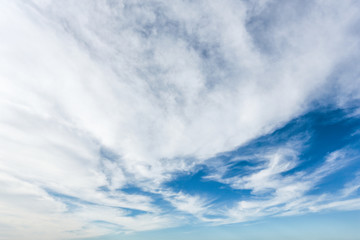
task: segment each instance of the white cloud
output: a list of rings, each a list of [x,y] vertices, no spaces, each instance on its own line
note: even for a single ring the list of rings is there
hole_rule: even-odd
[[[325,178],[347,166],[351,163],[358,160],[358,154],[348,149],[342,149],[328,154],[324,162],[313,171],[305,169],[294,174],[283,174],[297,166],[297,153],[290,150],[285,151],[280,147],[280,151],[277,151],[275,155],[264,155],[270,159],[264,164],[264,169],[258,170],[244,177],[237,176],[230,178],[219,178],[218,181],[230,184],[235,188],[240,189],[250,189],[253,195],[253,199],[240,201],[234,206],[228,209],[226,215],[229,217],[220,223],[241,222],[255,220],[264,216],[281,216],[301,214],[312,212],[316,212],[326,209],[349,210],[358,209],[359,198],[355,195],[348,199],[350,191],[356,190],[356,183],[357,179],[347,184],[341,189],[335,190],[330,193],[315,194],[311,193]],[[288,158],[290,152],[292,157]],[[257,156],[261,159],[265,157]]]
[[[360,188],[360,172],[358,172],[355,176],[355,178],[346,184],[345,185],[344,189],[342,190],[342,194],[347,197],[348,196],[354,195]]]
[[[177,1],[171,4],[160,1],[97,1],[2,1],[0,15],[0,172],[6,181],[0,188],[4,192],[16,184],[19,194],[11,191],[1,198],[5,213],[28,202],[16,196],[26,195],[38,208],[16,210],[7,224],[15,227],[24,226],[30,231],[23,234],[32,239],[31,230],[36,236],[39,227],[31,219],[44,219],[43,222],[65,221],[67,214],[62,201],[47,193],[45,189],[93,203],[96,207],[85,206],[81,212],[74,212],[75,224],[66,224],[58,232],[73,230],[82,236],[105,233],[101,228],[81,228],[92,221],[101,220],[119,225],[126,231],[144,230],[176,225],[149,196],[126,193],[118,189],[129,184],[157,193],[165,193],[160,189],[163,182],[171,179],[176,171],[191,171],[198,164],[220,152],[230,150],[248,141],[271,131],[307,110],[312,101],[320,99],[335,83],[339,85],[339,100],[341,104],[358,98],[359,84],[349,87],[354,82],[344,75],[344,83],[330,79],[335,67],[353,57],[358,49],[358,34],[354,29],[358,21],[359,7],[348,2],[322,1],[287,14],[291,4],[283,8],[274,1],[260,1],[254,4],[231,1],[194,2],[188,3]],[[282,150],[267,156],[268,166],[256,174],[230,183],[233,187],[244,186],[260,192],[272,187],[276,192],[276,197],[268,206],[288,201],[289,195],[305,191],[309,187],[307,182],[296,184],[291,176],[280,182],[278,174],[295,166],[293,162],[282,158],[284,154],[292,155],[291,150]],[[202,218],[209,200],[179,194],[168,200],[177,208]],[[261,49],[262,29],[249,30],[249,23],[261,19],[269,20],[268,40],[272,54]],[[113,207],[127,208],[149,212],[133,217],[112,212]],[[256,204],[242,202],[239,208],[260,211]],[[115,159],[106,159],[101,153],[101,149],[107,149],[115,155]],[[271,16],[272,7],[282,10],[281,17]],[[102,186],[108,188],[110,192],[98,191]],[[51,208],[55,215],[46,213]],[[268,185],[264,186],[260,181],[266,181]],[[49,227],[49,233],[55,228]]]

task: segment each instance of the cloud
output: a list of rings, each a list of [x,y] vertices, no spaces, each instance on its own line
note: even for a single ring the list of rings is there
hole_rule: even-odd
[[[357,174],[356,172],[355,178],[351,181],[346,184],[344,189],[342,191],[344,196],[348,196],[353,195],[360,189],[360,172],[358,172]]]
[[[242,194],[242,200],[234,201],[230,207],[224,207],[219,213],[227,217],[215,224],[233,223],[251,221],[267,216],[285,216],[302,214],[332,209],[343,210],[353,210],[358,209],[359,198],[356,192],[358,188],[358,173],[353,173],[349,168],[357,169],[358,153],[355,146],[348,146],[325,155],[323,160],[317,159],[315,166],[309,167],[310,163],[306,163],[304,152],[310,151],[314,154],[313,150],[308,150],[308,143],[316,144],[312,138],[292,136],[294,139],[279,145],[276,141],[272,142],[271,138],[276,138],[276,135],[265,138],[264,142],[269,142],[270,146],[264,146],[260,143],[254,145],[259,147],[251,148],[252,144],[244,149],[249,148],[254,154],[247,154],[243,156],[237,156],[243,151],[236,151],[234,156],[227,160],[228,164],[222,163],[218,164],[224,167],[218,171],[210,161],[210,173],[203,178],[230,185],[233,189],[250,190],[250,195]],[[322,185],[332,176],[346,168],[346,174],[356,176],[342,186],[332,189],[331,191],[323,189]],[[239,169],[234,168],[238,163],[245,163],[243,167]],[[337,182],[345,181],[341,177],[337,177]],[[220,158],[216,158],[212,161],[219,161]],[[326,185],[332,186],[331,182]]]
[[[179,212],[185,212],[207,222],[206,211],[227,217],[232,221],[246,220],[248,216],[261,216],[284,212],[275,209],[276,205],[299,201],[305,207],[319,200],[307,201],[301,198],[314,184],[313,179],[300,174],[283,177],[282,173],[298,167],[299,151],[295,146],[286,146],[253,156],[254,162],[263,160],[261,167],[248,176],[222,179],[227,167],[219,165],[214,179],[235,189],[244,188],[251,189],[255,195],[275,191],[272,200],[240,201],[235,209],[212,211],[212,199],[164,189],[164,183],[174,180],[181,173],[192,173],[219,153],[230,151],[275,130],[294,118],[310,110],[315,102],[332,102],[340,106],[347,106],[359,99],[359,80],[356,64],[348,64],[358,58],[359,32],[357,28],[360,8],[356,2],[320,1],[293,2],[277,1],[238,2],[234,1],[191,2],[141,1],[20,1],[3,2],[0,11],[0,138],[0,164],[2,212],[7,216],[1,223],[16,228],[5,232],[6,238],[38,238],[42,224],[49,224],[46,240],[57,234],[60,238],[94,236],[114,231],[112,225],[124,231],[136,231],[176,226],[189,220]],[[343,160],[342,151],[333,154],[313,175],[320,180],[338,166],[337,156]],[[124,190],[129,185],[142,190],[138,193],[129,193]],[[156,202],[156,196],[171,204],[167,208]],[[41,219],[37,225],[32,219]]]

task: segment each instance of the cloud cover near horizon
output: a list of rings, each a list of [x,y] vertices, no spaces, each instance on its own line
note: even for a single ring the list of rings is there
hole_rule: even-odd
[[[360,5],[355,1],[241,1],[141,1],[3,1],[0,12],[0,215],[1,239],[63,239],[91,237],[113,233],[125,233],[195,224],[215,225],[250,221],[272,216],[294,215],[331,209],[342,210],[360,210],[359,186],[360,170],[358,157],[360,80],[359,64]]]

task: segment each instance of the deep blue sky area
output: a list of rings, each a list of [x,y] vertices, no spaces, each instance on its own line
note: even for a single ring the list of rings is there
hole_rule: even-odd
[[[256,154],[278,146],[286,145],[290,141],[302,141],[303,146],[299,152],[299,157],[297,166],[287,171],[282,172],[282,175],[287,176],[295,174],[299,172],[306,171],[310,172],[319,167],[324,163],[329,153],[345,148],[353,153],[350,154],[354,160],[351,164],[341,167],[335,173],[325,177],[319,184],[309,191],[309,194],[316,194],[324,192],[330,192],[342,188],[344,184],[352,179],[360,171],[359,152],[359,147],[360,134],[357,132],[360,126],[360,120],[357,116],[353,117],[355,107],[344,109],[335,109],[331,107],[327,107],[314,110],[291,121],[282,127],[269,134],[265,135],[250,142],[232,151],[220,154],[208,161],[221,161],[223,165],[229,166],[224,174],[224,178],[230,178],[236,176],[245,176],[251,174],[251,168],[255,169],[263,165],[263,160],[254,161],[249,157]],[[207,180],[206,176],[214,171],[205,164],[194,172],[182,175],[165,184],[169,187],[175,190],[191,194],[200,193],[215,197],[217,202],[223,200],[227,203],[230,199],[234,200],[241,199],[248,197],[252,192],[248,189],[234,190],[227,185],[215,181]],[[236,161],[232,160],[241,157],[241,160]]]

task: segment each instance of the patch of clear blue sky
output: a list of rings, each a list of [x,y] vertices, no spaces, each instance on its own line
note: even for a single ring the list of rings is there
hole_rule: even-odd
[[[183,239],[193,240],[283,240],[358,240],[359,233],[360,211],[350,211],[348,212],[332,212],[311,214],[302,216],[297,216],[277,218],[271,218],[261,221],[212,227],[194,227],[190,226],[178,228],[174,228],[136,233],[124,234],[116,234],[92,238],[86,238],[86,240],[170,240],[185,240]]]

